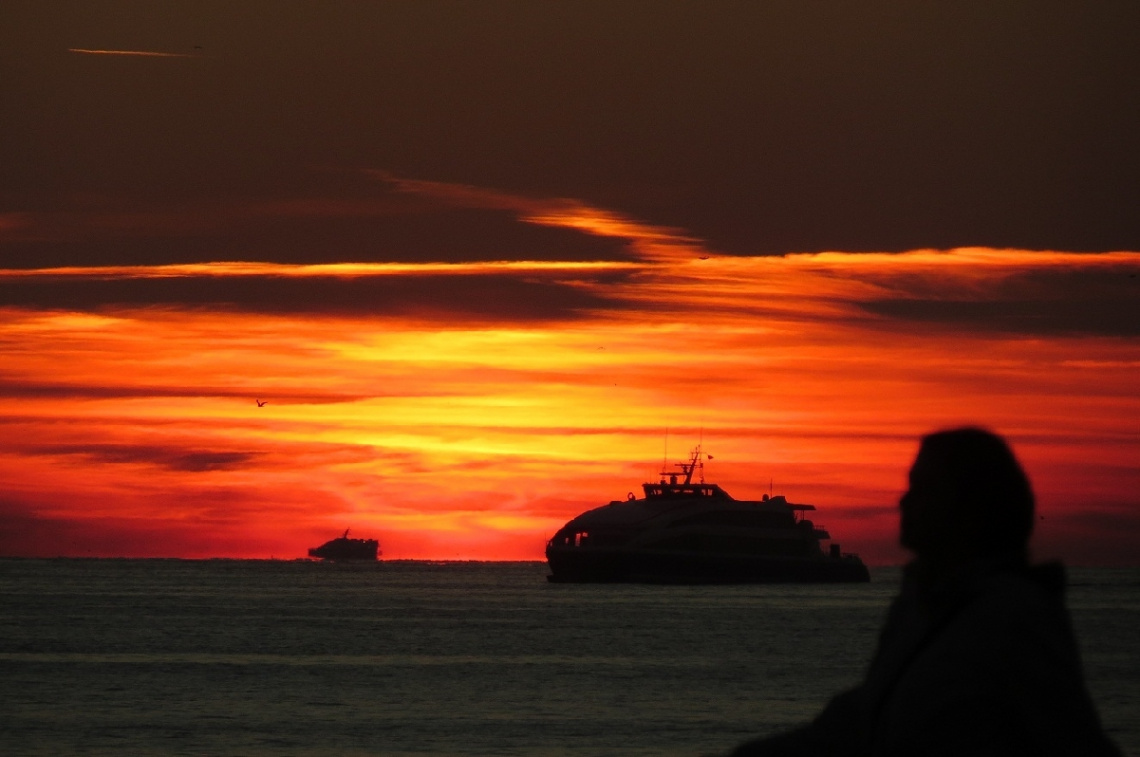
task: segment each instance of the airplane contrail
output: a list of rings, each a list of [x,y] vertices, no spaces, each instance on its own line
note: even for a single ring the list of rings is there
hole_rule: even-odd
[[[92,55],[114,55],[129,56],[152,57],[163,57],[186,58],[200,57],[199,55],[187,53],[172,53],[152,51],[130,50],[109,50],[74,48],[69,48],[68,51],[74,53]]]

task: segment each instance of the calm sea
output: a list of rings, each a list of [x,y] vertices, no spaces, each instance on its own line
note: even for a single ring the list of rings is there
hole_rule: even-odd
[[[814,715],[830,695],[859,680],[898,578],[898,570],[873,570],[871,585],[686,587],[548,585],[544,564],[385,562],[362,567],[286,561],[80,560],[0,560],[0,755],[511,755],[579,757],[602,755],[696,755],[723,752],[745,738],[794,725]],[[1128,754],[1140,755],[1140,570],[1071,570],[1069,599],[1091,690],[1109,732]]]

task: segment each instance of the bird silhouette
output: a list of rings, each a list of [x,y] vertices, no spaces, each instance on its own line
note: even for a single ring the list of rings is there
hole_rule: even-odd
[[[262,407],[267,404],[268,401],[263,401],[257,398],[256,402],[258,407]]]

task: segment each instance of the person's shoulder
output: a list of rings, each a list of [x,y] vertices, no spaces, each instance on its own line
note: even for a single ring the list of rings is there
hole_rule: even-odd
[[[1064,566],[1056,562],[996,571],[979,583],[976,599],[985,605],[1006,610],[1006,614],[1021,615],[1027,613],[1056,613],[1064,610],[1066,578]]]
[[[996,670],[1006,670],[1018,680],[1031,681],[1056,676],[1068,679],[1079,677],[1080,663],[1070,618],[1064,599],[1065,573],[1061,564],[1049,564],[999,572],[988,577],[960,619],[963,634],[974,639]]]

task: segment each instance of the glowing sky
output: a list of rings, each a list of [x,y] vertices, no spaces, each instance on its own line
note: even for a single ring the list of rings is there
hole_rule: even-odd
[[[1140,536],[1140,243],[1137,66],[1135,10],[1081,11],[1063,3],[914,10],[914,4],[882,2],[810,16],[785,3],[697,6],[680,3],[287,5],[248,3],[146,5],[20,4],[20,36],[3,31],[0,201],[0,555],[295,557],[345,529],[381,540],[386,558],[541,559],[544,541],[572,515],[633,491],[700,441],[713,457],[704,474],[741,498],[774,490],[820,507],[819,519],[844,546],[874,563],[898,562],[896,504],[920,434],[953,424],[983,424],[1009,436],[1033,479],[1041,507],[1034,552],[1083,564],[1137,564],[1133,545]]]

